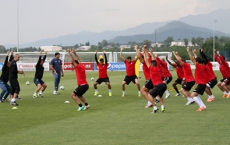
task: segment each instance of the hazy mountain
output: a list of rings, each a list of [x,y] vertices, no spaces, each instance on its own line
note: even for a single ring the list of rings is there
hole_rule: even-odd
[[[141,25],[125,30],[119,31],[106,31],[99,33],[84,31],[80,32],[76,34],[71,34],[54,38],[46,39],[39,40],[34,42],[24,44],[20,44],[20,48],[31,47],[29,46],[36,47],[48,45],[57,45],[70,46],[81,43],[85,43],[89,41],[91,45],[92,44],[96,45],[103,40],[111,40],[111,42],[128,43],[126,42],[132,41],[141,42],[146,39],[149,39],[154,42],[155,40],[155,36],[154,32],[157,28],[156,39],[157,41],[161,41],[165,40],[168,36],[173,36],[175,40],[180,39],[195,37],[204,37],[204,38],[212,36],[213,31],[213,27],[215,26],[215,33],[219,36],[227,36],[224,33],[230,34],[230,9],[219,9],[208,14],[190,15],[179,19],[182,23],[176,22],[168,23],[171,21],[161,22],[145,23]],[[18,46],[15,44],[6,44],[5,47],[8,48]],[[214,20],[218,21],[214,25]],[[185,25],[184,23],[189,24],[190,25]],[[181,25],[184,28],[180,28]],[[196,25],[198,27],[192,27]]]
[[[186,23],[193,26],[197,26],[206,28],[214,30],[213,29],[213,28],[218,31],[224,32],[225,33],[230,34],[230,9],[221,9],[213,11],[212,12],[207,14],[191,15],[184,17],[180,18],[179,21]],[[214,20],[218,20],[215,22],[215,26],[214,24]]]
[[[172,22],[171,22],[162,27],[161,27],[156,30],[156,34],[154,33],[150,34],[146,34],[127,36],[121,36],[115,37],[115,38],[110,40],[110,42],[118,43],[122,44],[126,44],[131,41],[134,41],[139,43],[144,41],[145,40],[149,40],[153,42],[161,42],[167,39],[167,37],[173,37],[174,40],[178,40],[178,39],[182,40],[185,38],[187,38],[191,40],[192,37],[201,37],[205,38],[212,37],[213,35],[213,31],[209,29],[205,28],[197,27],[189,25],[179,21],[174,21]],[[215,36],[230,36],[230,35],[217,31],[215,32]],[[155,38],[156,35],[156,40]]]
[[[146,34],[154,32],[155,29],[168,23],[170,21],[165,21],[167,22],[163,22],[145,23],[143,24],[126,30],[120,31],[106,31],[99,33],[90,32],[86,31],[82,31],[76,34],[71,34],[67,35],[49,39],[44,39],[37,41],[29,43],[24,44],[20,44],[20,48],[30,47],[30,46],[34,47],[45,46],[55,45],[72,46],[76,44],[90,42],[90,44],[92,44],[96,45],[103,40],[109,40],[117,36],[122,36],[122,35],[126,36],[129,35],[142,34]],[[18,46],[15,44],[12,45],[10,44],[6,45],[3,45],[7,48],[14,47]]]

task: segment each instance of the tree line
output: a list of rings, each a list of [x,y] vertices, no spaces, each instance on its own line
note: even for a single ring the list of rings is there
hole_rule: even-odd
[[[168,52],[177,51],[183,58],[188,59],[189,59],[186,50],[184,46],[171,46],[171,42],[175,41],[172,37],[168,37],[165,41],[161,42],[162,44],[160,47],[156,45],[152,46],[153,42],[149,40],[145,40],[142,42],[138,43],[134,41],[133,42],[129,42],[125,45],[130,45],[130,48],[124,49],[124,52],[132,52],[134,51],[134,47],[136,44],[140,46],[147,45],[148,48],[153,47],[154,51],[161,52]],[[213,37],[205,38],[198,37],[196,38],[194,37],[190,40],[186,38],[182,40],[184,41],[184,42],[187,47],[189,40],[192,44],[191,49],[196,49],[198,50],[201,46],[203,49],[207,56],[210,60],[213,60],[213,47],[214,43],[213,41]],[[100,42],[98,42],[98,45],[90,45],[90,42],[76,44],[73,46],[61,46],[64,51],[68,48],[73,48],[77,49],[81,46],[91,46],[89,50],[86,51],[90,52],[94,52],[96,50],[102,51],[104,49],[111,52],[116,52],[120,51],[120,45],[122,44],[106,41],[108,40],[103,40]],[[226,36],[218,37],[217,36],[214,38],[215,42],[215,49],[219,50],[222,55],[229,61],[230,59],[230,37],[224,37]],[[22,52],[34,52],[38,51],[38,52],[42,49],[33,47],[27,47],[25,48],[21,48],[17,51]],[[7,49],[2,45],[0,45],[0,53],[5,53],[12,50],[16,52],[17,48],[16,47],[8,49]]]

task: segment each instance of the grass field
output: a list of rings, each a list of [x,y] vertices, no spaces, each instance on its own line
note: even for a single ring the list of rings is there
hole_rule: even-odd
[[[83,145],[87,144],[94,145],[100,144],[101,145],[136,145],[140,144],[145,145],[153,144],[190,145],[224,145],[230,144],[229,136],[230,124],[230,119],[229,115],[230,111],[230,99],[223,99],[221,91],[216,86],[213,90],[216,100],[210,103],[206,103],[207,95],[205,94],[201,97],[207,106],[206,110],[202,112],[195,112],[199,105],[195,104],[188,106],[184,106],[187,101],[184,97],[175,97],[175,91],[170,91],[171,95],[169,98],[164,100],[166,109],[164,113],[151,114],[153,108],[145,109],[146,102],[143,97],[138,97],[137,92],[136,85],[132,84],[126,87],[126,97],[121,97],[121,84],[126,72],[108,72],[112,87],[113,96],[109,98],[107,87],[104,83],[98,86],[99,93],[104,97],[94,97],[93,82],[89,79],[92,77],[97,78],[97,72],[87,72],[87,77],[90,87],[87,93],[84,95],[91,107],[89,110],[77,112],[78,106],[73,101],[70,96],[71,92],[76,88],[75,72],[66,72],[64,78],[62,78],[60,85],[65,85],[65,90],[59,91],[61,95],[53,95],[53,78],[50,72],[45,72],[43,79],[49,87],[44,93],[44,98],[33,99],[32,95],[35,89],[33,81],[34,72],[25,72],[25,79],[23,75],[19,75],[19,81],[21,84],[21,91],[20,96],[23,100],[17,101],[19,105],[17,110],[13,110],[9,102],[1,103],[0,106],[1,111],[0,116],[1,123],[0,128],[0,144],[3,145],[33,145],[53,145],[64,144]],[[141,74],[140,85],[144,84],[143,74]],[[219,80],[221,78],[220,73],[216,72]],[[70,101],[70,104],[64,104],[66,100]],[[30,85],[25,84],[26,81],[30,81]],[[172,73],[175,81],[175,72]],[[171,83],[167,86],[171,89]]]

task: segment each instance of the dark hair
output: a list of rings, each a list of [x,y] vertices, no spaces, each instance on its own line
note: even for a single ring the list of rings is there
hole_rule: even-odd
[[[131,56],[128,56],[127,59],[131,59]]]
[[[151,60],[151,63],[153,66],[157,66],[157,61],[155,60]]]
[[[79,64],[78,60],[73,60],[78,64]]]
[[[55,58],[57,55],[60,55],[59,51],[58,53],[57,51],[55,54]]]
[[[104,59],[102,58],[98,61],[104,61]]]
[[[196,62],[200,63],[198,64],[203,64],[204,62],[200,57],[196,57],[198,58],[195,58]]]

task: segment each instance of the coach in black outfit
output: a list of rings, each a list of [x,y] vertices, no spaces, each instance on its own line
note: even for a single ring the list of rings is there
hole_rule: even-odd
[[[18,73],[21,74],[25,73],[23,71],[23,70],[18,71],[17,64],[16,62],[20,60],[20,56],[21,55],[18,54],[14,55],[14,58],[11,63],[10,66],[9,78],[11,86],[11,94],[13,97],[11,100],[10,105],[17,106],[19,105],[16,102],[16,98],[18,95],[20,91],[20,88],[19,83],[17,79],[18,79]]]

